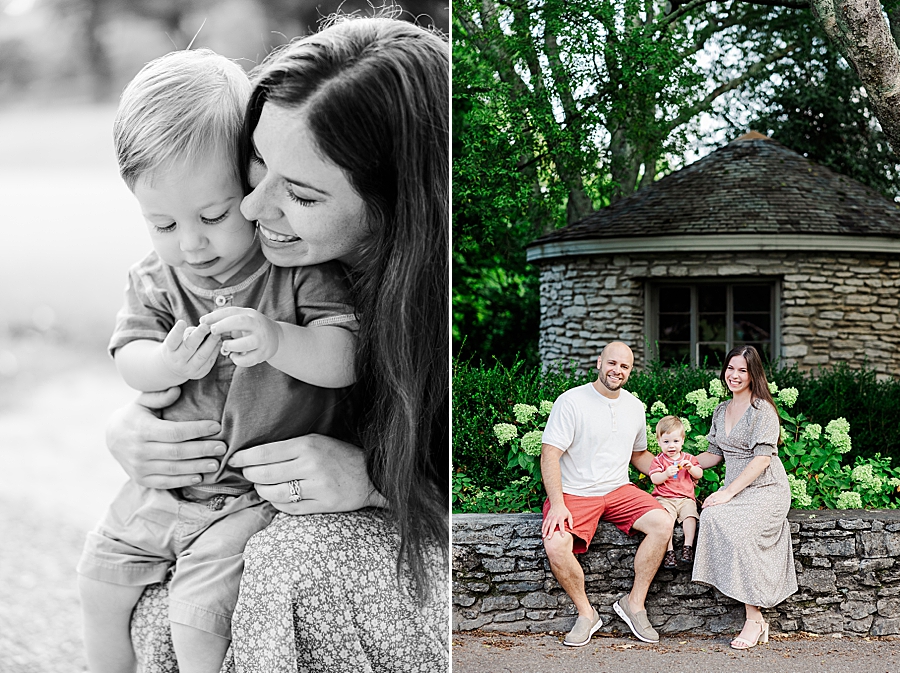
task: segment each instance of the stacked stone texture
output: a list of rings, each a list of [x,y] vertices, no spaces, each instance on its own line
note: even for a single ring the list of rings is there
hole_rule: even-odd
[[[619,339],[634,347],[637,365],[644,364],[645,324],[645,294],[648,281],[668,279],[718,279],[726,283],[732,279],[781,280],[781,362],[807,370],[844,362],[857,369],[865,365],[876,370],[881,378],[900,376],[900,332],[897,328],[900,279],[900,260],[891,255],[806,253],[802,252],[642,254],[564,258],[543,263],[541,270],[541,304],[540,355],[545,366],[574,362],[586,370],[591,368],[604,344]]]
[[[882,510],[809,511],[793,509],[789,515],[799,591],[781,604],[763,612],[775,631],[802,631],[820,634],[846,633],[875,636],[900,634],[900,511]],[[574,622],[575,607],[553,577],[540,540],[540,514],[456,514],[453,519],[453,630],[479,629],[509,632],[568,631]],[[683,632],[714,634],[739,629],[744,619],[743,606],[710,587],[690,582],[690,569],[659,570],[651,586],[647,601],[648,617],[660,634]],[[628,633],[628,628],[613,612],[611,605],[632,587],[634,554],[641,537],[629,538],[609,524],[602,521],[587,553],[578,557],[585,571],[588,597],[604,619],[603,633]],[[676,549],[680,549],[680,528],[676,528]]]

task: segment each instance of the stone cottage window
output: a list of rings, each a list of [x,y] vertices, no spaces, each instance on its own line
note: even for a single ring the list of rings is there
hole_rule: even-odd
[[[650,303],[648,321],[652,354],[666,364],[690,363],[695,365],[704,363],[713,368],[720,367],[726,353],[737,344],[753,344],[767,360],[777,351],[774,307],[778,306],[776,281],[761,281],[757,279],[742,281],[711,280],[683,282],[653,282],[649,287]]]

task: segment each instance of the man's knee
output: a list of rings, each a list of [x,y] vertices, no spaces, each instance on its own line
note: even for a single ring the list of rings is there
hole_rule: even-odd
[[[574,539],[571,533],[565,532],[555,531],[552,535],[543,539],[544,548],[548,558],[552,564],[556,563],[565,558],[574,557],[573,550]]]
[[[634,528],[642,532],[651,537],[661,537],[666,538],[671,537],[674,528],[675,520],[665,509],[653,509],[641,516],[634,524]]]

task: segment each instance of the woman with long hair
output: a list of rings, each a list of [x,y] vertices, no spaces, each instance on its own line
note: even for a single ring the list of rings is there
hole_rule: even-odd
[[[233,648],[238,671],[353,670],[446,670],[448,664],[449,360],[448,252],[449,242],[449,52],[445,40],[413,24],[386,18],[343,19],[270,55],[252,74],[254,89],[245,122],[244,162],[249,192],[240,207],[246,218],[256,222],[265,255],[276,266],[308,265],[336,259],[344,263],[351,281],[360,325],[356,375],[357,445],[317,434],[240,451],[229,463],[256,484],[257,492],[283,512],[247,545],[240,598],[233,619]],[[171,426],[137,404],[119,411],[107,430],[109,448],[130,475],[147,486],[172,488],[206,470],[206,422]],[[136,611],[136,646],[144,659],[170,656],[152,609],[165,595],[157,587]],[[141,400],[149,407],[163,407],[177,393],[169,392]],[[186,460],[170,460],[172,449]]]
[[[717,406],[713,414],[707,451],[696,456],[704,470],[725,460],[726,472],[722,487],[706,499],[702,506],[692,580],[713,586],[725,595],[745,604],[746,621],[740,633],[731,643],[733,649],[747,649],[767,640],[769,627],[759,609],[773,607],[798,590],[787,515],[791,502],[789,483],[777,450],[780,441],[780,420],[768,385],[761,357],[753,346],[740,346],[728,352],[720,377],[733,397]]]

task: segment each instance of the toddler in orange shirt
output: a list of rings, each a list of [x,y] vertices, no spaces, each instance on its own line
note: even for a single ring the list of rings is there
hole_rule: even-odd
[[[682,449],[685,438],[685,429],[681,419],[670,415],[659,420],[656,429],[656,436],[661,451],[654,459],[650,467],[649,476],[655,487],[652,494],[683,528],[684,538],[681,560],[683,564],[689,565],[693,562],[694,552],[693,547],[699,516],[696,503],[695,486],[704,473],[695,456],[686,453]],[[663,569],[676,569],[678,565],[673,543],[670,538],[663,562]]]

